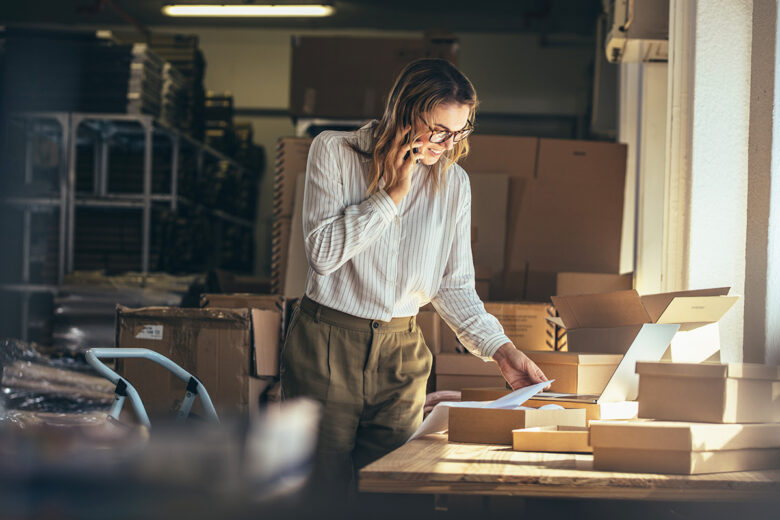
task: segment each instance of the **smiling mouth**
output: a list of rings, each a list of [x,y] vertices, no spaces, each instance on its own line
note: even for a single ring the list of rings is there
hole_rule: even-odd
[[[443,152],[443,150],[436,151],[436,150],[429,149],[429,151],[432,155],[436,155],[437,156],[442,154]]]

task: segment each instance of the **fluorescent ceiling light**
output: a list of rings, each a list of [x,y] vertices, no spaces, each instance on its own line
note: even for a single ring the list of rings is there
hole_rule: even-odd
[[[165,5],[161,11],[166,15],[184,17],[320,17],[329,16],[334,13],[334,8],[329,5],[267,5],[245,4],[222,5],[206,4],[197,5],[189,4],[180,4],[176,5]]]

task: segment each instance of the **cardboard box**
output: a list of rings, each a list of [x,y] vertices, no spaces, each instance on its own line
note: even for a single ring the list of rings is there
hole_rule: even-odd
[[[623,356],[618,354],[588,354],[564,352],[537,352],[529,351],[525,353],[538,366],[550,380],[556,380],[552,383],[550,391],[554,392],[576,394],[601,394],[620,362]]]
[[[458,442],[513,445],[513,430],[541,426],[585,426],[585,412],[581,410],[551,409],[539,410],[451,407],[449,411],[449,420],[448,441],[453,442]]]
[[[485,266],[475,265],[475,287],[477,294],[482,301],[486,301],[490,299],[490,295],[491,291],[490,288],[493,275],[490,266]],[[500,271],[496,272],[500,275]]]
[[[396,38],[322,37],[313,36],[292,37],[292,60],[290,90],[290,113],[294,117],[352,118],[356,119],[377,118],[381,115],[388,95],[398,74],[410,62],[420,58],[431,57],[447,59],[453,63],[457,62],[458,41],[451,35],[439,35],[426,39]]]
[[[621,274],[587,273],[573,272],[560,272],[556,274],[556,296],[605,293],[626,290],[631,290],[633,287],[633,273]]]
[[[286,324],[289,301],[278,295],[236,294],[215,294],[211,293],[201,295],[201,307],[210,308],[247,308],[251,310],[253,342],[254,347],[253,352],[256,357],[254,364],[256,371],[253,375],[275,377],[279,375],[279,356],[281,345],[286,333]],[[269,329],[277,327],[275,335],[278,340],[275,345],[268,337]]]
[[[486,362],[479,358],[470,354],[450,353],[443,352],[435,357],[436,390],[459,390],[465,387],[477,387],[482,386],[493,387],[507,384],[506,383],[496,363],[492,361]]]
[[[600,470],[653,473],[696,474],[780,468],[780,424],[737,424],[731,425],[699,423],[640,421],[636,422],[595,422],[591,424],[591,442],[594,453],[594,469]]]
[[[585,426],[546,426],[512,430],[513,441],[512,445],[513,451],[550,452],[592,453],[593,450],[589,443],[589,429]]]
[[[296,184],[297,179],[300,174],[305,174],[309,151],[312,139],[305,137],[281,137],[277,142],[275,163],[274,194],[273,208],[275,218],[293,218]]]
[[[502,293],[493,294],[495,298],[545,301],[556,292],[556,273],[563,272],[617,273],[619,268],[626,162],[626,145],[613,143],[499,136],[472,136],[470,140],[471,152],[461,165],[472,175],[505,173],[510,176],[506,239],[506,253]]]
[[[656,363],[637,363],[636,370],[640,377],[639,394],[639,417],[665,420],[695,421],[717,423],[743,423],[780,422],[780,367],[756,364],[697,364],[660,362]]]
[[[150,307],[135,309],[117,306],[116,347],[148,348],[167,357],[200,380],[209,394],[221,418],[252,413],[260,393],[267,385],[253,379],[252,374],[261,373],[264,369],[256,363],[264,359],[253,352],[279,345],[279,313],[275,311],[256,311],[269,320],[253,323],[253,313],[248,309]],[[186,384],[162,367],[150,361],[138,359],[123,359],[118,364],[119,373],[136,388],[148,412],[152,415],[168,414],[184,397]],[[263,346],[253,344],[253,328],[264,328],[265,333],[256,335],[265,339]],[[202,411],[200,401],[196,399],[195,412]]]
[[[549,304],[528,302],[521,303],[499,302],[485,302],[485,308],[487,312],[495,316],[501,324],[505,333],[517,348],[523,350],[538,350],[549,351],[548,338],[552,333],[553,327],[547,319],[553,312]]]
[[[426,344],[431,352],[435,356],[441,352],[441,320],[437,312],[433,311],[425,311],[421,310],[417,315],[416,321],[421,330]]]
[[[509,190],[509,177],[505,174],[482,174],[470,176],[472,208],[471,223],[471,242],[474,264],[486,269],[487,273],[481,273],[477,270],[477,293],[486,292],[479,287],[480,278],[487,279],[489,286],[500,292],[503,281],[503,276],[505,256],[506,236],[507,206],[508,201],[506,196],[495,196],[499,194],[507,194]],[[489,299],[486,295],[482,300]]]
[[[287,274],[287,264],[289,252],[291,232],[292,228],[290,218],[277,218],[273,223],[271,242],[271,290],[273,294],[283,294]]]
[[[584,295],[554,296],[552,300],[559,317],[547,319],[567,330],[567,351],[572,352],[624,354],[639,330],[648,324],[679,324],[681,328],[694,329],[703,323],[717,321],[739,298],[723,295],[729,288],[719,288],[644,296],[640,298],[636,291],[618,291],[610,293]],[[710,351],[710,345],[700,345],[693,341],[686,341],[687,349]]]
[[[637,401],[603,402],[591,402],[572,400],[561,398],[540,397],[530,399],[523,405],[536,408],[553,403],[568,409],[578,409],[585,410],[587,424],[595,420],[621,420],[637,418],[638,406]],[[483,388],[465,387],[461,390],[461,400],[466,401],[493,401],[508,394],[512,391],[504,387]]]

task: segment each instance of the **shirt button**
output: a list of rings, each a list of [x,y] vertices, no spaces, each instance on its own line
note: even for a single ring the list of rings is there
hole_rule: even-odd
[[[372,321],[372,326],[375,330],[376,329],[379,327],[379,323],[375,321],[373,323]]]

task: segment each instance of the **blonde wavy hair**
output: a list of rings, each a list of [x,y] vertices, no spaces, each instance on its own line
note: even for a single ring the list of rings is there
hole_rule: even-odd
[[[391,91],[382,117],[374,127],[369,150],[361,150],[356,143],[349,144],[354,151],[370,159],[370,165],[367,182],[368,187],[367,194],[371,195],[379,190],[380,179],[384,178],[386,188],[392,186],[398,181],[395,162],[401,148],[425,135],[429,130],[428,117],[437,107],[453,103],[470,106],[469,121],[473,123],[478,101],[475,89],[467,77],[448,61],[441,59],[420,59],[408,64],[398,76]],[[454,144],[453,149],[444,152],[443,159],[430,169],[429,176],[436,190],[440,184],[443,174],[449,167],[467,154],[469,150],[468,139],[464,139]],[[416,132],[404,138],[405,129],[409,128],[416,129],[416,122],[423,122],[425,127],[422,133]]]

